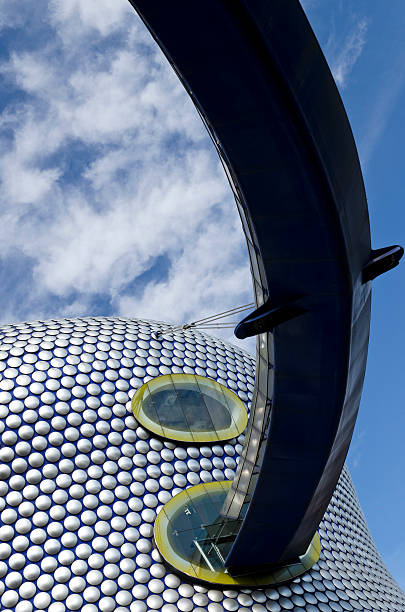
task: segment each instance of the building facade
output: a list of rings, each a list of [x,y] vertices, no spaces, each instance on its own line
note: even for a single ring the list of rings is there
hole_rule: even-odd
[[[205,584],[179,576],[165,563],[155,545],[153,528],[157,517],[172,497],[199,483],[220,482],[233,480],[245,434],[226,440],[192,444],[167,439],[147,431],[134,417],[131,400],[143,383],[171,374],[192,374],[221,383],[249,409],[254,387],[255,360],[241,349],[197,331],[171,332],[168,326],[142,320],[100,317],[43,321],[5,326],[0,329],[0,599],[2,612],[66,611],[98,612],[143,612],[153,610],[189,612],[193,610],[275,612],[286,610],[317,612],[364,610],[405,612],[405,597],[385,567],[368,530],[346,466],[318,530],[322,552],[312,568],[293,579],[277,585],[243,588],[234,588]],[[156,339],[156,329],[165,331]]]

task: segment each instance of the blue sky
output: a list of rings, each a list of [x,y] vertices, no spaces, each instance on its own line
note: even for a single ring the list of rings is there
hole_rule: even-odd
[[[179,83],[126,0],[0,0],[0,145],[1,269],[0,319],[3,323],[63,316],[116,314],[183,322],[251,301],[250,277],[245,246],[232,195],[205,130]],[[359,150],[369,202],[373,247],[405,243],[405,154],[405,5],[402,0],[305,0],[304,7],[339,86]],[[402,383],[404,359],[405,327],[401,316],[405,299],[404,265],[374,282],[371,340],[364,395],[348,461],[371,531],[386,562],[401,585],[405,587],[404,477],[405,391]]]

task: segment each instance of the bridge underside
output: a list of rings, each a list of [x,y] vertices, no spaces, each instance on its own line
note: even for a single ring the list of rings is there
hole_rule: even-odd
[[[294,560],[305,552],[323,515],[338,480],[350,442],[359,405],[365,369],[369,333],[371,282],[363,282],[362,270],[369,263],[371,250],[368,212],[360,167],[352,134],[338,91],[313,33],[298,2],[281,0],[231,0],[203,1],[130,0],[168,58],[194,102],[214,142],[230,180],[246,236],[257,306],[277,313],[258,330],[256,387],[249,428],[237,474],[222,510],[225,517],[237,522],[239,530],[225,562],[229,572],[238,575],[252,569]]]

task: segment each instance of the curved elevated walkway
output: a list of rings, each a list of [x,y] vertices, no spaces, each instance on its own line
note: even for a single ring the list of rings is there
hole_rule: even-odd
[[[239,468],[223,510],[238,533],[225,563],[230,573],[237,575],[253,568],[296,560],[307,548],[333,494],[349,446],[358,409],[365,370],[369,331],[371,284],[362,273],[372,257],[367,205],[358,158],[347,116],[328,67],[309,24],[297,0],[277,0],[175,0],[130,0],[167,56],[195,104],[215,144],[231,183],[247,240],[258,311],[236,328],[240,337],[257,334],[257,374],[253,412]]]

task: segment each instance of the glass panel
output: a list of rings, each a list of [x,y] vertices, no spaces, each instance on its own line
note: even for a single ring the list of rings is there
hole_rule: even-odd
[[[206,583],[240,587],[244,585],[248,586],[276,584],[301,574],[318,560],[320,552],[320,543],[316,534],[306,554],[294,565],[287,564],[275,568],[275,573],[249,574],[233,577],[227,572],[225,562],[230,549],[239,532],[241,521],[247,509],[246,499],[235,494],[236,503],[243,506],[238,520],[226,520],[218,514],[232,485],[227,481],[197,485],[179,493],[167,503],[157,517],[154,532],[155,540],[158,548],[165,559],[182,573],[193,579],[196,577]]]
[[[190,374],[174,374],[161,376],[151,380],[140,388],[134,396],[132,403],[134,413],[138,421],[146,428],[165,437],[186,442],[216,442],[234,437],[246,428],[247,418],[246,410],[240,399],[229,390],[213,380]]]
[[[168,381],[162,389],[156,390],[147,398],[143,401],[142,406],[143,412],[152,419],[157,417],[162,427],[168,427],[181,430],[188,429],[185,425],[183,413],[177,401],[177,395],[174,386],[171,381]]]
[[[224,402],[222,390],[218,383],[212,380],[200,378],[196,380],[200,390],[213,426],[216,431],[223,429],[228,429],[232,424],[232,419],[230,413],[229,406]]]
[[[222,402],[227,406],[230,416],[232,420],[233,427],[235,431],[235,436],[239,435],[245,427],[241,425],[240,418],[240,412],[231,394],[231,392],[227,393],[227,389],[221,386],[219,387],[222,397]]]
[[[195,378],[193,376],[192,380],[186,381],[182,381],[178,384],[176,384],[176,390],[179,402],[182,408],[184,416],[190,425],[190,430],[194,432],[215,431],[215,429],[202,394]]]

